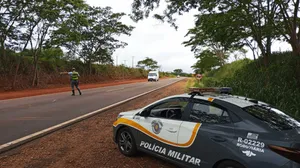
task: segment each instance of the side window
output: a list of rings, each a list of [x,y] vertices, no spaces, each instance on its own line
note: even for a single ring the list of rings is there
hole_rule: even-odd
[[[190,113],[190,121],[204,123],[221,124],[230,123],[231,121],[229,116],[227,112],[222,109],[208,104],[202,103],[194,103]]]
[[[172,99],[165,101],[156,105],[153,107],[152,108],[150,112],[150,117],[160,118],[164,118],[171,119],[180,120],[182,117],[184,110],[188,103],[188,101],[184,99]]]

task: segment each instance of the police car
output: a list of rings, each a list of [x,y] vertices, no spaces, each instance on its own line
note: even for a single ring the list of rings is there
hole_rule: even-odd
[[[120,113],[117,119],[113,124],[114,140],[116,142],[121,153],[127,156],[133,156],[139,151],[145,152],[169,161],[182,167],[221,168],[300,168],[300,123],[296,120],[277,109],[263,102],[248,98],[239,96],[231,95],[232,88],[223,87],[221,88],[192,88],[190,94],[179,95],[168,97],[155,102],[141,109]]]

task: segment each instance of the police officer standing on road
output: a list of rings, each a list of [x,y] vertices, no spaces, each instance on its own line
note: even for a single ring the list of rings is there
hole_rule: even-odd
[[[76,70],[75,72],[75,68],[72,68],[72,72],[62,72],[59,74],[66,74],[70,75],[70,80],[72,91],[72,96],[75,96],[74,86],[76,87],[80,95],[82,95],[82,94],[79,87],[79,82],[78,80],[80,75],[79,74]]]

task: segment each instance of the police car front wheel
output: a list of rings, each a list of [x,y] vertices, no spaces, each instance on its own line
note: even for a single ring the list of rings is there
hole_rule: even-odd
[[[137,150],[135,140],[132,134],[128,128],[122,128],[122,129],[118,131],[118,135],[117,137],[118,143],[118,147],[121,153],[125,155],[126,156],[134,156],[137,152]]]
[[[218,168],[246,168],[244,166],[236,162],[232,161],[231,161],[227,160],[229,161],[224,161],[220,163],[217,167]]]

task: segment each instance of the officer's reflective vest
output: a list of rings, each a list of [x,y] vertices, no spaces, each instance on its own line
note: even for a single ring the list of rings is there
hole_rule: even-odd
[[[75,71],[73,71],[71,77],[72,80],[78,80],[79,73]]]

